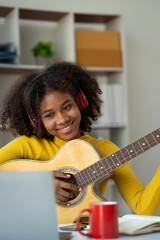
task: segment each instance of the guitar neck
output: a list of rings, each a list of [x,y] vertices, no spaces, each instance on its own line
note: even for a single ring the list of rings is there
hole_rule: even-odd
[[[150,149],[160,143],[160,128],[143,137],[130,144],[123,148],[100,160],[88,167],[75,174],[75,177],[77,182],[80,187],[84,187],[96,180],[97,180],[107,175],[117,168],[122,165],[146,151]]]

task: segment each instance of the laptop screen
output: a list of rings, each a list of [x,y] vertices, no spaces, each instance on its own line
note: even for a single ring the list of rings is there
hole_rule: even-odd
[[[31,240],[35,239],[42,240],[59,240],[59,235],[57,229],[56,209],[55,204],[54,191],[53,178],[51,172],[0,172],[0,239],[15,240]]]

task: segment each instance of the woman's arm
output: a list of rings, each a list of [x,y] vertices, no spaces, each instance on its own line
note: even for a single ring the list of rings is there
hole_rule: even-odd
[[[113,179],[120,193],[127,204],[135,213],[145,215],[155,215],[159,208],[160,204],[160,164],[154,176],[150,182],[144,187],[137,178],[133,172],[129,163],[128,163],[115,170],[113,173],[112,179]]]
[[[19,144],[19,141],[16,139],[10,142],[0,149],[0,164],[4,163],[5,162],[10,160],[24,158],[20,155],[22,155],[22,150]]]

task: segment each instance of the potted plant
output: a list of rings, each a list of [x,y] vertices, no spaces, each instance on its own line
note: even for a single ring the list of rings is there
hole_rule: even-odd
[[[52,43],[50,42],[43,42],[42,41],[38,42],[34,47],[33,46],[32,53],[35,58],[36,64],[41,65],[46,65],[51,63],[52,61],[53,63],[53,57],[55,54],[55,53],[52,48]]]

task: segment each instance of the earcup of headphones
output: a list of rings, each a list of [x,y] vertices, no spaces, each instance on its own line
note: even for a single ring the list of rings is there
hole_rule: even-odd
[[[79,108],[82,110],[86,109],[87,105],[88,107],[88,102],[86,97],[82,91],[83,90],[79,89],[78,98],[79,96]]]

